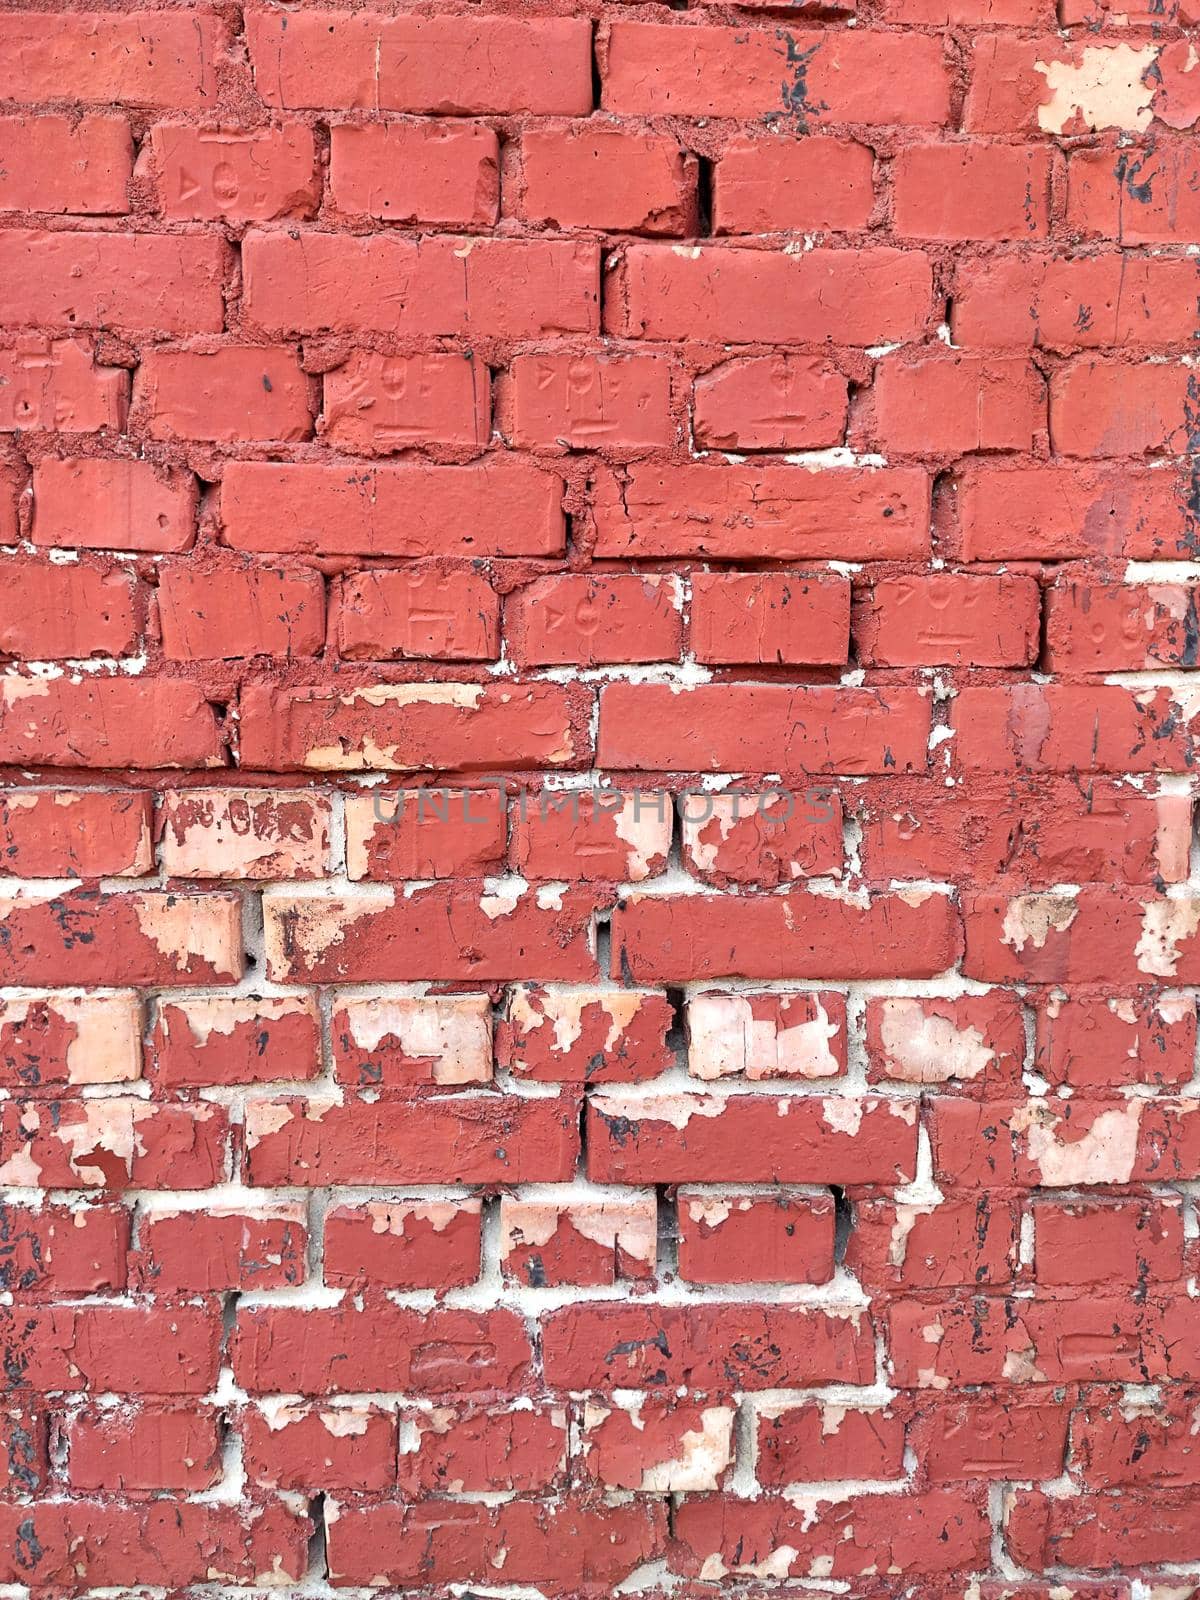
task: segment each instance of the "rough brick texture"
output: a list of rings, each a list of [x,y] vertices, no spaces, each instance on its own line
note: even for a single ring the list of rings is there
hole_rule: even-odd
[[[1200,1591],[1199,873],[1193,840],[1200,664],[1200,8],[1178,0],[4,0],[0,28],[0,1590],[10,1599],[396,1596],[406,1600],[1192,1600]]]

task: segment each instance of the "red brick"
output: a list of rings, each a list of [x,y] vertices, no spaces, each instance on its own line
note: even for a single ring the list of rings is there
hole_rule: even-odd
[[[1029,147],[971,142],[905,146],[892,161],[895,232],[920,239],[1030,240],[1045,237],[1048,230],[1051,154],[1045,146]]]
[[[71,330],[89,327],[111,331],[154,331],[170,334],[221,332],[224,314],[221,286],[225,257],[221,240],[201,234],[43,232],[13,228],[0,234],[0,276],[6,284],[6,322]],[[54,26],[62,21],[55,13]]]
[[[130,1215],[121,1205],[93,1202],[78,1208],[43,1205],[39,1210],[7,1203],[3,1211],[3,1236],[0,1242],[0,1285],[6,1293],[24,1298],[58,1298],[124,1291],[126,1284],[126,1260],[130,1234]]]
[[[170,219],[252,222],[313,216],[321,194],[312,131],[298,121],[256,130],[198,128],[184,122],[154,124],[149,135],[153,179],[164,215]]]
[[[951,320],[956,345],[1027,348],[1034,344],[1065,349],[1114,345],[1159,346],[1192,339],[1196,324],[1192,268],[1183,260],[1112,253],[1059,259],[1046,254],[1000,254],[983,261],[964,258],[957,266]]]
[[[673,797],[663,792],[578,791],[569,789],[520,795],[514,814],[510,852],[514,870],[527,878],[639,883],[665,871],[673,829]]]
[[[591,122],[563,127],[529,127],[522,131],[515,205],[518,214],[532,223],[564,229],[580,227],[656,235],[694,233],[696,218],[696,164],[674,138],[612,126],[593,127]]]
[[[76,768],[218,767],[224,765],[224,753],[213,710],[195,686],[180,679],[86,678],[79,682],[9,675],[0,685],[0,760],[6,763]]]
[[[1086,1185],[1159,1181],[1169,1174],[1178,1178],[1196,1169],[1199,1153],[1192,1106],[1188,1100],[1038,1100],[1017,1104],[991,1103],[939,1098],[933,1106],[932,1126],[935,1178],[965,1188],[1008,1186],[1071,1189]]]
[[[6,1493],[34,1496],[45,1488],[49,1470],[48,1442],[49,1428],[47,1415],[25,1407],[6,1407],[0,1410],[0,1485]]]
[[[705,1081],[741,1076],[750,1081],[836,1077],[845,1072],[847,1064],[846,1007],[844,995],[831,991],[793,994],[709,991],[692,996],[686,1004],[687,1062],[689,1075]]]
[[[624,484],[598,485],[596,498],[597,558],[695,557],[716,560],[841,560],[926,559],[929,549],[929,483],[924,471],[913,468],[835,468],[817,471],[794,465],[664,465],[648,462],[631,464]]]
[[[846,429],[847,381],[828,361],[819,357],[784,354],[772,356],[734,358],[696,377],[693,393],[693,430],[697,445],[739,451],[820,448],[841,444]]]
[[[1176,1281],[1182,1276],[1184,1261],[1183,1216],[1179,1197],[1150,1201],[1082,1201],[1075,1203],[1038,1203],[1031,1208],[1034,1226],[1034,1276],[1042,1285],[1089,1286],[1111,1289],[1123,1283],[1133,1287],[1157,1280]]]
[[[939,573],[879,580],[863,594],[856,608],[854,630],[857,658],[863,665],[885,667],[933,666],[1026,667],[1037,659],[1040,634],[1040,590],[1035,579],[1012,576],[994,577]]]
[[[246,1407],[240,1418],[245,1466],[250,1481],[258,1486],[286,1490],[381,1492],[394,1487],[396,1473],[397,1423],[394,1414],[370,1405],[332,1407],[321,1410],[305,1405],[272,1405],[269,1410]]]
[[[226,346],[208,351],[155,349],[146,352],[138,369],[134,390],[134,412],[144,418],[150,437],[237,443],[249,440],[297,441],[308,437],[313,429],[307,382],[294,354],[290,350],[248,346]]]
[[[632,662],[678,660],[682,641],[682,618],[678,588],[669,578],[651,574],[582,574],[560,573],[541,578],[519,589],[505,600],[506,633],[514,658],[527,667],[566,665],[597,666]]]
[[[259,655],[310,656],[321,652],[325,634],[325,595],[321,576],[308,569],[227,564],[207,570],[199,565],[167,564],[160,569],[158,608],[165,655],[181,661],[239,658]]]
[[[522,460],[498,454],[470,466],[436,466],[415,463],[359,469],[312,463],[229,462],[223,478],[221,515],[228,544],[249,551],[283,551],[323,555],[420,556],[557,555],[562,553],[564,534],[560,479]]]
[[[956,455],[979,451],[1032,449],[1036,437],[1046,429],[1046,405],[1043,380],[1034,365],[1019,357],[982,358],[957,354],[885,357],[877,366],[871,392],[874,404],[874,423],[870,434],[888,453]]]
[[[322,876],[329,866],[330,807],[328,800],[287,791],[191,789],[164,794],[160,826],[162,866],[168,876],[187,878],[313,878]]]
[[[5,1182],[49,1189],[84,1189],[167,1188],[202,1190],[224,1182],[228,1172],[228,1119],[224,1108],[211,1104],[185,1105],[156,1104],[142,1099],[106,1097],[95,1099],[54,1102],[39,1101],[20,1116],[20,1105],[10,1101],[0,1108],[0,1168]]]
[[[170,1588],[208,1581],[211,1571],[221,1571],[233,1583],[250,1585],[263,1570],[279,1574],[283,1582],[296,1582],[306,1570],[309,1521],[278,1502],[253,1511],[243,1505],[197,1502],[172,1505],[161,1500],[145,1505],[82,1500],[43,1501],[31,1516],[28,1504],[0,1506],[0,1550],[0,1582],[31,1581],[40,1588],[129,1588],[143,1583]]]
[[[347,997],[334,1007],[331,1023],[332,1065],[336,1081],[364,1088],[409,1088],[424,1084],[453,1086],[488,1082],[492,1075],[490,1006],[483,995],[441,995],[421,998],[383,998]]]
[[[243,245],[244,314],[248,322],[268,333],[283,335],[379,330],[391,333],[523,339],[565,333],[597,332],[599,259],[597,245],[583,241],[431,237],[415,240],[385,233],[361,236],[291,232],[250,232]]]
[[[869,1293],[902,1289],[927,1290],[960,1287],[979,1291],[983,1286],[1008,1284],[1016,1275],[1020,1224],[1015,1206],[986,1191],[966,1198],[944,1197],[939,1201],[907,1203],[872,1196],[854,1201],[852,1224],[846,1248],[846,1264]]]
[[[916,1106],[900,1101],[758,1095],[705,1095],[693,1092],[648,1094],[616,1090],[589,1097],[588,1176],[603,1183],[671,1184],[687,1182],[889,1184],[910,1181],[916,1164]]]
[[[665,1492],[716,1490],[727,1486],[734,1452],[733,1427],[736,1412],[731,1404],[709,1405],[638,1395],[629,1399],[613,1397],[612,1403],[590,1402],[584,1408],[581,1447],[583,1471],[588,1479],[608,1489]]]
[[[899,1478],[903,1472],[904,1425],[902,1416],[885,1407],[853,1408],[819,1402],[802,1404],[770,1404],[758,1407],[756,1467],[758,1480],[767,1487],[782,1487],[791,1483],[862,1478],[877,1480]]]
[[[206,895],[143,891],[107,894],[91,890],[73,890],[58,894],[6,894],[0,898],[0,920],[5,930],[0,965],[0,982],[11,984],[38,982],[53,985],[131,984],[178,985],[187,980],[216,981],[241,977],[243,958],[239,896],[222,892]]]
[[[1192,1074],[1197,1032],[1196,1005],[1192,996],[1165,996],[1157,1000],[1137,997],[1070,997],[1053,991],[1037,1012],[1036,1071],[1052,1085],[1084,1090],[1124,1087],[1142,1082],[1172,1088],[1187,1082]]]
[[[967,949],[964,969],[971,975],[1004,980],[1024,978],[1039,982],[1095,982],[1121,989],[1163,976],[1189,982],[1188,974],[1200,965],[1192,951],[1194,902],[1188,899],[1141,902],[1130,894],[1094,888],[1071,894],[1009,898],[1002,895],[978,895],[966,905]]]
[[[486,125],[413,121],[356,126],[335,124],[331,132],[330,197],[340,211],[401,223],[487,229],[496,223],[499,204],[499,147],[495,131]]]
[[[861,906],[849,900],[804,893],[720,901],[707,895],[629,896],[613,917],[614,970],[626,970],[639,982],[668,982],[719,977],[792,978],[932,976],[952,965],[958,952],[957,912],[941,894],[922,891],[875,895]]]
[[[1191,526],[1186,506],[1187,478],[1172,471],[1130,466],[1111,468],[1054,463],[1027,467],[970,467],[960,479],[959,510],[964,558],[972,560],[1032,559],[1049,561],[1110,556],[1135,560],[1191,558]]]
[[[86,458],[60,460],[47,457],[36,466],[33,479],[34,509],[31,539],[39,546],[93,548],[173,553],[187,549],[194,540],[197,499],[196,481],[191,474],[139,460]]]
[[[1045,664],[1048,670],[1060,673],[1115,672],[1189,666],[1195,657],[1197,628],[1194,588],[1183,584],[1097,585],[1069,582],[1050,587],[1046,592],[1046,639]]]
[[[1000,993],[947,999],[898,996],[869,998],[866,1005],[865,1038],[868,1079],[926,1086],[946,1083],[969,1084],[978,1081],[991,1092],[1006,1089],[1014,1092],[1020,1083],[1025,1051],[1025,1033],[1021,1009],[1015,997]]]
[[[140,634],[136,585],[126,572],[82,564],[58,565],[42,560],[8,560],[2,568],[4,580],[0,593],[0,652],[8,656],[42,660],[125,655],[135,652]]]
[[[1008,1520],[1010,1548],[1021,1565],[1036,1570],[1062,1566],[1087,1569],[1139,1568],[1144,1564],[1191,1563],[1200,1549],[1195,1492],[1156,1485],[1153,1493],[1088,1494],[1072,1497],[1069,1514],[1065,1504],[1032,1489],[1014,1493]]]
[[[927,699],[907,688],[884,691],[778,684],[708,684],[681,691],[670,685],[613,683],[602,690],[598,758],[601,764],[620,769],[692,771],[850,773],[925,771],[931,710]]]
[[[320,1024],[315,1002],[309,997],[266,998],[211,996],[159,1001],[156,1023],[147,1048],[147,1073],[163,1089],[206,1087],[315,1078],[320,1073]]]
[[[938,1402],[919,1412],[909,1432],[909,1440],[928,1481],[935,1484],[991,1478],[1047,1480],[1059,1477],[1064,1467],[1068,1414],[1050,1396],[1025,1400],[983,1398],[959,1401]]]
[[[124,422],[128,387],[127,375],[118,368],[94,365],[92,344],[89,340],[30,335],[21,335],[12,347],[0,350],[0,432],[34,429],[84,433],[105,429],[119,430]]]
[[[895,1387],[940,1390],[955,1385],[1103,1382],[1144,1383],[1166,1375],[1168,1365],[1161,1340],[1165,1327],[1161,1306],[1133,1308],[1125,1296],[1103,1296],[1069,1299],[1018,1299],[977,1295],[961,1301],[931,1306],[927,1299],[893,1301],[887,1316]]]
[[[489,376],[486,369],[464,354],[421,353],[409,355],[384,355],[370,351],[355,351],[341,365],[324,374],[324,409],[320,424],[321,437],[330,444],[355,454],[383,456],[430,444],[481,449],[487,442],[490,424]]]
[[[1186,796],[1146,797],[1115,780],[1093,777],[972,776],[936,797],[914,787],[903,791],[885,780],[864,795],[860,816],[862,857],[869,879],[930,878],[988,885],[1005,882],[1018,891],[1069,882],[1112,881],[1146,884],[1183,881],[1187,876],[1192,804]]]
[[[368,685],[338,693],[328,685],[277,689],[266,683],[247,685],[242,694],[241,764],[275,771],[456,770],[578,766],[587,749],[583,718],[592,698],[577,687],[539,681],[520,686],[439,682]]]
[[[1170,127],[1179,130],[1191,128],[1200,114],[1200,102],[1197,95],[1198,85],[1194,75],[1196,60],[1188,39],[1175,39],[1161,48],[1154,66],[1159,80],[1152,106],[1156,119]]]
[[[578,1114],[574,1099],[504,1099],[480,1095],[457,1095],[442,1099],[376,1102],[314,1100],[254,1101],[247,1106],[248,1180],[256,1185],[322,1188],[332,1184],[438,1183],[451,1169],[463,1183],[565,1182],[573,1173],[578,1146]],[[342,1385],[360,1389],[373,1385]]]
[[[1123,363],[1109,358],[1082,358],[1054,372],[1050,387],[1050,435],[1055,451],[1066,456],[1091,457],[1187,453],[1192,425],[1188,424],[1188,406],[1195,398],[1196,377],[1192,369],[1181,364]]]
[[[692,793],[683,798],[681,813],[683,853],[690,874],[723,889],[738,884],[772,889],[804,877],[840,875],[844,867],[843,818],[840,798],[835,791],[812,786],[800,792],[763,790],[758,792]]]
[[[326,1216],[324,1247],[324,1282],[338,1288],[433,1289],[440,1291],[473,1283],[480,1275],[480,1204],[478,1200],[380,1203],[332,1208]]]
[[[691,645],[697,660],[705,663],[800,664],[842,664],[848,659],[850,586],[844,578],[805,578],[772,574],[695,573],[692,578]]]
[[[655,356],[546,354],[517,356],[509,370],[501,402],[501,423],[515,448],[538,450],[589,449],[624,451],[671,445],[677,432],[671,413],[669,364]]]
[[[490,113],[587,114],[592,108],[589,23],[582,18],[523,18],[487,15],[473,18],[469,30],[454,16],[335,11],[292,15],[253,7],[246,16],[247,36],[256,87],[267,104],[291,109],[337,107],[463,115]]]
[[[357,1585],[376,1575],[389,1585],[468,1580],[477,1584],[488,1583],[500,1567],[516,1586],[565,1585],[571,1593],[610,1592],[634,1572],[662,1555],[666,1548],[666,1512],[661,1503],[587,1506],[519,1500],[499,1505],[375,1502],[342,1509],[329,1531],[329,1571],[335,1585]]]
[[[369,797],[348,795],[345,800],[346,857],[348,878],[385,880],[477,877],[496,872],[503,864],[506,851],[506,806],[497,788],[451,790],[440,784],[429,789],[391,790],[375,789]]]
[[[192,1493],[210,1488],[221,1475],[217,1417],[211,1410],[187,1410],[102,1411],[88,1408],[74,1414],[66,1427],[69,1485],[74,1492],[124,1492],[136,1495],[167,1489]]]
[[[1116,153],[1112,150],[1083,150],[1067,165],[1067,225],[1082,238],[1101,238],[1125,245],[1189,245],[1200,237],[1200,205],[1195,197],[1200,172],[1191,152],[1168,145],[1162,149]]]
[[[14,876],[34,878],[140,876],[153,869],[150,795],[122,791],[14,789],[0,792],[0,856]]]
[[[902,1496],[865,1493],[835,1500],[817,1500],[814,1509],[772,1496],[722,1505],[718,1497],[694,1497],[681,1507],[674,1521],[681,1566],[692,1574],[718,1562],[722,1571],[748,1578],[767,1565],[781,1577],[806,1574],[816,1564],[836,1579],[870,1575],[894,1566],[907,1576],[975,1569],[987,1563],[991,1529],[978,1489],[967,1488],[962,1491],[929,1491]]]
[[[839,343],[864,345],[915,338],[924,330],[932,308],[931,264],[926,254],[883,247],[850,251],[816,249],[802,253],[700,246],[681,249],[667,245],[633,244],[620,251],[612,267],[613,293],[606,296],[606,330],[625,337],[675,341],[701,340],[724,343],[791,343],[836,339]]]
[[[130,1260],[138,1286],[158,1294],[184,1294],[281,1289],[301,1284],[305,1276],[307,1236],[304,1205],[293,1202],[259,1210],[212,1209],[143,1211],[139,1221],[139,1247]]]
[[[869,1318],[849,1319],[815,1308],[720,1304],[648,1307],[631,1304],[575,1304],[552,1312],[543,1319],[543,1353],[547,1381],[555,1388],[635,1388],[664,1385],[719,1391],[732,1382],[745,1389],[771,1388],[783,1383],[806,1385],[828,1382],[863,1383],[873,1366]]]
[[[1122,1484],[1151,1485],[1157,1490],[1171,1485],[1190,1486],[1197,1484],[1200,1450],[1192,1430],[1197,1397],[1195,1389],[1176,1389],[1158,1403],[1131,1404],[1122,1396],[1113,1398],[1096,1391],[1090,1405],[1076,1413],[1072,1421],[1073,1458],[1086,1483],[1106,1489]]]
[[[502,1274],[508,1282],[535,1287],[572,1285],[589,1287],[654,1278],[657,1247],[657,1203],[651,1195],[630,1195],[617,1200],[593,1202],[525,1201],[505,1196],[501,1203],[499,1251]]]
[[[826,122],[937,126],[948,120],[949,77],[940,40],[872,31],[795,32],[776,27],[684,26],[619,20],[612,22],[602,63],[602,109],[621,114],[694,117],[772,118],[803,133]]]
[[[1157,53],[1128,43],[1098,42],[1082,39],[1067,42],[1051,33],[1035,39],[992,33],[974,41],[971,62],[970,87],[964,110],[964,126],[967,131],[1006,134],[1028,131],[1072,136],[1111,128],[1144,131],[1150,127],[1154,84],[1142,82]]]
[[[64,98],[102,104],[112,101],[154,106],[199,108],[216,94],[215,65],[226,41],[225,27],[213,11],[196,7],[183,11],[109,11],[60,13],[56,11],[10,13],[0,26],[0,74],[12,98],[25,103]]]
[[[233,1370],[238,1383],[251,1394],[329,1394],[403,1390],[412,1394],[507,1391],[520,1387],[528,1373],[531,1350],[521,1317],[505,1308],[483,1313],[449,1309],[415,1310],[384,1303],[360,1311],[346,1305],[311,1309],[297,1306],[263,1306],[241,1313],[232,1345]]]
[[[1055,20],[1054,8],[1044,0],[883,0],[881,15],[885,20],[901,24],[924,24],[932,26],[958,25],[963,26],[987,25],[1034,26],[1040,24],[1052,25]],[[1064,26],[1068,20],[1065,12],[1074,0],[1064,0],[1062,19]]]
[[[0,117],[0,210],[48,213],[119,214],[129,211],[127,186],[132,173],[132,142],[129,127],[123,116],[86,115],[77,123],[61,115]]]
[[[342,587],[338,626],[341,652],[347,658],[369,660],[436,658],[447,660],[494,660],[500,652],[499,598],[481,571],[463,567],[445,570],[434,569],[370,570],[349,576]]]
[[[415,1410],[401,1416],[405,1446],[399,1454],[398,1486],[401,1494],[413,1498],[442,1491],[449,1484],[460,1484],[465,1493],[541,1490],[552,1485],[564,1469],[567,1443],[565,1408],[518,1401],[514,1409],[487,1409],[442,1404],[431,1411]]]
[[[69,995],[44,992],[0,1002],[0,1032],[4,1053],[0,1066],[0,1082],[7,1088],[22,1088],[26,1094],[42,1089],[57,1089],[63,1086],[132,1081],[141,1075],[142,1004],[137,995],[120,991],[103,995]]]
[[[200,1395],[210,1391],[217,1377],[221,1333],[219,1311],[192,1306],[94,1304],[39,1308],[0,1308],[0,1328],[10,1349],[14,1391],[109,1393],[140,1395]]]
[[[517,1077],[543,1082],[595,1083],[639,1081],[657,1076],[672,1067],[675,1057],[667,1037],[674,1024],[674,1012],[665,995],[648,991],[591,989],[562,992],[524,983],[511,989],[504,1016],[498,1021],[495,1040],[496,1062]]]
[[[1184,771],[1191,763],[1190,713],[1176,702],[1167,688],[1137,692],[1118,685],[1027,684],[997,687],[968,687],[950,704],[954,762],[964,771],[1023,772]]]
[[[856,231],[866,227],[874,205],[873,182],[874,157],[870,148],[848,140],[817,136],[799,140],[791,138],[757,138],[737,133],[727,144],[714,169],[713,230],[716,234],[757,234],[790,231]]]
[[[795,1283],[825,1283],[833,1276],[835,1213],[833,1198],[746,1195],[681,1188],[677,1196],[679,1239],[679,1275],[687,1282],[702,1284]]]

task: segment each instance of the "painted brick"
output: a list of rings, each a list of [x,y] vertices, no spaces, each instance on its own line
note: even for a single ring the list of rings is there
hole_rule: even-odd
[[[149,142],[154,182],[165,217],[181,220],[222,220],[253,222],[314,215],[320,194],[312,131],[302,123],[288,122],[278,127],[254,130],[197,128],[189,124],[164,122],[151,127]]]
[[[536,450],[589,449],[637,450],[670,445],[676,433],[670,405],[670,368],[665,361],[649,356],[546,356],[517,356],[502,394],[501,421],[516,448]]]
[[[850,141],[819,136],[797,141],[786,138],[753,138],[742,135],[730,141],[715,167],[712,211],[715,234],[759,234],[793,230],[849,232],[865,229],[873,208],[873,154],[867,146]]]
[[[39,560],[6,562],[0,602],[0,650],[9,657],[45,660],[133,654],[139,638],[137,587],[125,572],[81,564],[58,566]]]
[[[36,545],[128,550],[161,553],[188,549],[194,538],[197,493],[191,474],[157,468],[147,461],[81,459],[43,460],[35,470],[32,539]]]
[[[73,789],[11,789],[0,793],[0,854],[9,873],[24,878],[143,876],[152,869],[151,796],[133,791]]]
[[[682,617],[677,587],[670,580],[654,575],[619,574],[598,576],[563,574],[541,579],[515,592],[506,601],[505,618],[514,651],[523,665],[532,667],[577,664],[589,666],[677,659],[682,644]]]
[[[0,432],[14,432],[20,429],[53,429],[64,432],[93,432],[103,428],[118,430],[125,419],[129,380],[119,368],[96,365],[90,340],[28,335],[0,352]]]
[[[401,5],[21,0],[0,19],[0,1053],[0,1589],[44,1600],[207,1591],[741,1600],[1186,1600],[1200,1566],[1196,1043],[1200,899],[1194,844],[1200,400],[1198,0],[886,0]]]
[[[344,363],[324,374],[324,407],[320,425],[321,436],[330,444],[354,454],[384,456],[420,446],[439,445],[482,448],[487,442],[490,419],[489,382],[487,371],[464,354],[421,353],[409,355],[384,355],[371,351],[355,351]]]
[[[316,656],[325,641],[325,587],[316,572],[294,566],[220,566],[207,572],[198,566],[163,565],[158,581],[158,619],[163,635],[163,652],[174,661],[232,661],[248,656]]]
[[[288,350],[245,346],[227,346],[209,351],[159,349],[147,352],[138,370],[134,391],[134,412],[145,415],[150,436],[161,439],[187,439],[230,443],[249,438],[295,442],[311,434],[312,424],[306,381],[293,354]]]
[[[129,126],[122,116],[88,115],[75,124],[66,116],[0,116],[0,211],[66,212],[87,215],[120,214],[129,211],[128,183],[132,173],[132,142]]]
[[[674,138],[585,123],[563,127],[529,127],[520,141],[520,173],[516,204],[520,214],[532,223],[561,228],[599,228],[654,235],[691,233],[696,216],[696,165]]]
[[[339,634],[342,653],[350,659],[375,660],[426,658],[457,660],[491,660],[499,654],[500,600],[482,572],[462,568],[446,570],[369,570],[346,579],[339,609]]]
[[[499,200],[499,149],[495,131],[485,125],[421,122],[336,126],[331,131],[330,192],[339,210],[393,222],[467,228],[486,228],[496,223]]]

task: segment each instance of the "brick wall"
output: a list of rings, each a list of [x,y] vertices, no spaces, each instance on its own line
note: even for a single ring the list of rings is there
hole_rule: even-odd
[[[850,1596],[854,1600],[1188,1600],[1200,1571],[1197,1022],[1200,886],[1192,872],[1200,368],[1200,67],[1189,0],[878,0],[720,5],[563,0],[343,8],[230,4],[36,10],[9,0],[0,21],[0,845],[0,1179],[0,1582],[40,1595],[384,1590],[417,1596]]]

